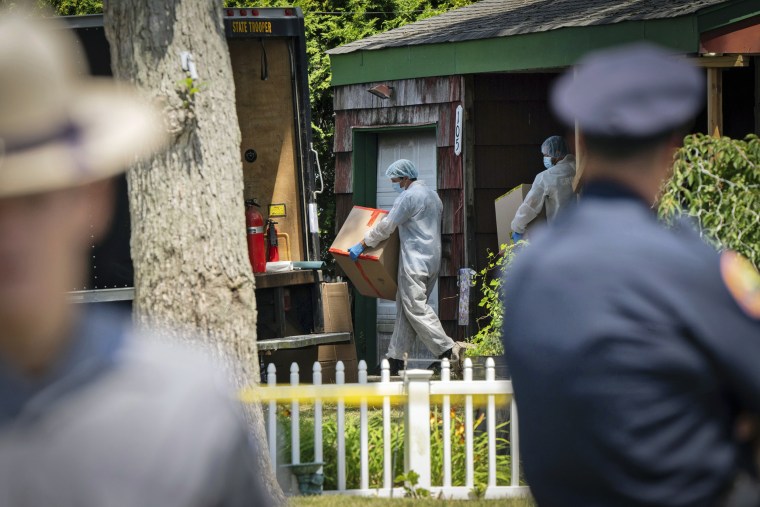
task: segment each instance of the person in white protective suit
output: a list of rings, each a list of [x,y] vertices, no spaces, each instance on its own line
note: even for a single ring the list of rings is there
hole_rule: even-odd
[[[576,172],[576,164],[574,155],[569,154],[565,141],[561,136],[551,136],[545,140],[541,147],[545,169],[537,175],[530,190],[519,208],[511,224],[513,242],[521,239],[528,226],[541,212],[545,207],[547,222],[552,222],[559,212],[569,204],[575,201],[575,195],[573,189],[573,182]]]
[[[355,262],[367,246],[374,247],[386,239],[398,228],[401,247],[398,274],[398,289],[396,301],[397,317],[387,354],[393,375],[403,367],[404,353],[411,353],[414,340],[419,339],[439,359],[448,358],[457,366],[461,347],[446,335],[438,317],[428,302],[428,298],[437,281],[441,259],[441,219],[443,205],[436,192],[417,179],[418,170],[410,160],[401,159],[390,165],[386,172],[399,196],[387,216],[366,233],[363,240],[348,251]]]

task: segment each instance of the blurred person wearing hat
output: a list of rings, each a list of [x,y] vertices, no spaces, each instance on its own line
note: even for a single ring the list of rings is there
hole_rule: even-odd
[[[136,156],[147,156],[162,146],[164,137],[161,118],[125,85],[117,87],[113,81],[88,78],[77,62],[75,37],[55,21],[40,21],[5,12],[0,20],[0,506],[139,506],[270,505],[254,469],[246,425],[233,393],[217,370],[199,353],[146,336],[132,328],[129,316],[68,303],[66,292],[81,284],[86,276],[90,243],[105,233],[111,213],[112,192],[110,178],[122,172]]]
[[[573,190],[573,182],[576,172],[575,156],[570,154],[564,138],[555,135],[548,138],[542,143],[541,149],[545,170],[537,175],[528,193],[516,213],[511,225],[513,241],[517,242],[521,239],[530,223],[545,209],[547,222],[553,222],[562,209],[575,200],[575,194]]]
[[[703,76],[690,64],[653,45],[637,44],[593,53],[558,80],[550,98],[555,112],[568,126],[578,121],[586,160],[586,184],[580,202],[534,239],[531,256],[518,258],[507,275],[503,340],[520,411],[522,453],[527,480],[539,506],[703,506],[760,504],[755,470],[747,443],[735,433],[741,413],[760,414],[760,278],[750,263],[732,251],[718,253],[704,243],[688,223],[671,229],[660,223],[653,205],[671,171],[674,154],[688,125],[700,110],[704,95]]]
[[[396,375],[404,365],[404,357],[412,352],[414,342],[417,338],[439,359],[447,358],[452,361],[455,369],[459,363],[461,346],[448,337],[428,299],[437,281],[441,262],[441,221],[443,205],[436,192],[417,179],[418,171],[413,162],[400,158],[386,169],[386,177],[390,178],[393,187],[399,194],[388,214],[365,234],[365,238],[349,250],[350,258],[356,262],[366,247],[376,247],[398,228],[400,243],[400,255],[397,283],[398,287],[396,303],[397,315],[387,354],[392,375]],[[437,370],[438,364],[434,363],[430,367]]]

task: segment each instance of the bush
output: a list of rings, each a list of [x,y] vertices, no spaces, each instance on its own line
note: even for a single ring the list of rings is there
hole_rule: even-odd
[[[348,489],[358,489],[360,484],[360,412],[355,410],[345,410],[346,483]],[[368,414],[368,453],[370,488],[382,488],[383,476],[383,426],[382,411],[370,410]],[[323,470],[325,478],[324,490],[337,490],[337,420],[334,406],[327,410],[326,406],[322,427],[323,437]],[[392,411],[391,447],[392,463],[391,477],[394,478],[403,473],[404,456],[403,451],[404,436],[402,418],[396,411]],[[291,458],[291,431],[289,410],[278,413],[278,463],[289,463]],[[302,462],[313,459],[314,451],[313,413],[302,413],[300,420],[300,442]]]
[[[466,474],[466,462],[464,410],[458,411],[451,408],[451,420],[452,440],[451,444],[452,486],[465,486]],[[473,446],[474,466],[474,485],[484,485],[488,483],[488,438],[484,427],[485,413],[475,414]],[[437,485],[443,483],[443,430],[441,413],[436,409],[431,418],[431,473],[432,484]],[[496,471],[497,485],[510,485],[511,473],[509,449],[509,442],[506,438],[509,422],[505,421],[496,426]]]
[[[743,140],[736,140],[725,137],[718,138],[701,134],[686,136],[683,147],[676,154],[672,178],[664,185],[664,192],[659,205],[659,215],[668,221],[682,213],[694,218],[701,234],[709,242],[718,248],[728,248],[737,251],[749,259],[756,267],[760,266],[760,139],[754,135],[749,135]]]
[[[489,250],[487,260],[487,265],[475,275],[473,283],[479,288],[481,298],[477,306],[483,309],[484,315],[476,319],[478,332],[468,340],[473,345],[466,349],[466,356],[499,356],[503,354],[502,329],[504,306],[501,296],[504,280],[504,271],[514,258],[518,245],[514,244],[503,245],[500,254],[495,254]]]

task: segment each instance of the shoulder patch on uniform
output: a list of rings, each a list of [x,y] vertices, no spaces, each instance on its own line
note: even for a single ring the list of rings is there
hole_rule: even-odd
[[[732,296],[743,310],[750,316],[760,320],[760,274],[750,261],[737,252],[731,251],[725,251],[721,254],[720,263],[721,275],[724,283]]]

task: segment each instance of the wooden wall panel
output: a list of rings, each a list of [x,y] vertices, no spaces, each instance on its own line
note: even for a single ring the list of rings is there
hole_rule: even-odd
[[[525,74],[483,74],[477,75],[476,84],[476,101],[545,101],[551,88],[553,82],[560,74],[547,74],[527,73]]]
[[[369,126],[393,126],[435,124],[439,119],[439,107],[436,105],[421,105],[417,106],[391,108],[380,110],[369,110],[363,111],[361,124]]]
[[[498,252],[498,240],[496,232],[492,233],[479,233],[475,235],[477,261],[478,269],[481,269],[487,265],[487,257],[488,251],[494,252]]]
[[[353,134],[352,128],[355,127],[357,111],[342,111],[335,114],[335,132],[333,146],[333,151],[336,153],[350,152],[352,150],[353,138],[352,140]]]
[[[348,194],[353,192],[353,183],[352,179],[353,175],[352,164],[352,153],[350,152],[335,153],[335,194]]]
[[[484,189],[478,189],[477,197],[475,203],[475,233],[496,233],[496,219],[494,202],[496,198],[504,194],[508,190],[504,189]]]
[[[353,194],[336,194],[336,215],[335,219],[336,225],[336,233],[340,230],[352,208],[353,208]]]
[[[476,97],[475,108],[476,125],[474,141],[476,145],[531,145],[540,144],[547,137],[555,134],[564,135],[566,130],[558,125],[550,112],[548,103],[544,101],[478,101]]]
[[[439,196],[443,204],[442,225],[442,233],[445,234],[459,233],[463,232],[464,205],[463,198],[463,192],[459,189],[443,189],[438,191]]]
[[[754,16],[715,30],[702,34],[700,38],[700,53],[739,54],[760,54],[760,16]]]
[[[431,125],[438,124],[440,109],[438,105],[420,105],[418,106],[385,108],[381,109],[369,109],[345,111],[336,114],[335,120],[336,130],[333,149],[335,153],[353,151],[353,129],[358,128],[399,127],[408,126]]]
[[[442,276],[439,280],[438,291],[439,289],[439,316],[440,320],[458,320],[458,294],[457,277],[447,276]]]
[[[448,102],[460,102],[464,100],[464,76],[448,76],[450,83]]]
[[[450,321],[440,321],[447,335],[456,341],[465,341],[465,326],[459,326],[456,320]]]
[[[342,86],[335,88],[334,101],[334,108],[336,112],[345,110],[378,109],[427,104],[435,104],[455,102],[461,100],[462,94],[462,79],[459,75],[416,79],[411,79]],[[394,88],[392,98],[383,100],[371,94],[367,90],[378,84],[385,84]]]
[[[335,118],[336,133],[333,148],[336,153],[351,151],[353,142],[353,129],[365,127],[410,126],[416,125],[433,124],[437,125],[437,147],[454,146],[455,122],[455,114],[458,103],[437,106],[425,105],[416,106],[387,108],[381,110],[363,109],[337,112]]]
[[[458,272],[460,268],[464,267],[464,234],[442,234],[442,252],[440,276],[458,276]]]
[[[461,103],[450,103],[448,104],[442,104],[439,108],[439,117],[437,133],[438,138],[437,143],[439,147],[448,146],[454,146],[455,136],[456,109]]]
[[[452,146],[438,147],[437,152],[438,180],[437,183],[437,189],[463,189],[463,160],[462,155],[456,156]]]
[[[483,170],[476,171],[475,182],[477,188],[510,189],[521,183],[532,183],[536,175],[544,169],[539,143],[534,145],[502,146],[475,146],[474,151],[475,165]]]

